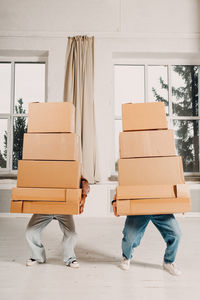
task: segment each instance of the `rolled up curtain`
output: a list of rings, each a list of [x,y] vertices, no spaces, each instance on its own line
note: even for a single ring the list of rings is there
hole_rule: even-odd
[[[94,37],[80,36],[73,37],[69,37],[68,39],[66,59],[66,69],[64,91],[64,101],[72,101],[76,108],[76,133],[81,136],[82,168],[82,175],[91,183],[95,183],[99,181],[99,173],[96,148],[96,133],[95,124],[94,101]]]

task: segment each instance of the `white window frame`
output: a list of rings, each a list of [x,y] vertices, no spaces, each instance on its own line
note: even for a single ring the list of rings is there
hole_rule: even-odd
[[[35,56],[29,57],[10,57],[0,56],[0,62],[3,63],[11,63],[11,83],[10,104],[10,113],[1,113],[0,111],[0,119],[6,119],[8,120],[7,129],[8,134],[7,151],[7,161],[6,168],[4,168],[0,169],[0,177],[8,176],[12,175],[17,176],[18,171],[12,169],[12,163],[13,159],[12,155],[13,143],[13,123],[14,117],[26,117],[29,115],[27,114],[18,114],[14,113],[14,106],[15,102],[14,95],[14,89],[15,63],[45,63],[45,103],[47,100],[47,83],[48,77],[47,79],[48,61],[48,57],[39,57]]]
[[[144,66],[144,103],[148,103],[148,66],[167,66],[168,77],[169,85],[168,97],[169,105],[169,116],[167,116],[168,120],[169,127],[173,129],[173,120],[198,120],[200,126],[200,59],[191,59],[189,56],[188,58],[172,59],[135,59],[113,59],[113,79],[114,77],[114,68],[116,65],[120,66]],[[195,65],[199,66],[198,79],[198,87],[199,95],[198,99],[199,103],[199,115],[194,117],[195,116],[189,116],[183,117],[173,116],[172,111],[172,103],[171,80],[171,65]],[[120,116],[115,114],[115,95],[114,84],[113,85],[113,89],[114,101],[113,99],[114,122],[115,124],[115,120],[120,120],[123,118]],[[184,175],[190,177],[200,177],[200,172],[184,172]],[[113,175],[117,176],[117,172],[115,170],[115,158],[113,167],[114,171]],[[200,159],[199,161],[199,171],[200,169]],[[199,137],[199,146],[200,144],[200,135]],[[114,78],[112,82],[114,83]]]

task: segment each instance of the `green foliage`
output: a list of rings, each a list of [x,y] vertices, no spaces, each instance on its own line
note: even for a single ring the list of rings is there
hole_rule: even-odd
[[[0,168],[6,168],[7,152],[7,131],[5,131],[4,136],[4,149],[3,154],[0,149]]]
[[[0,168],[6,168],[6,160],[2,154],[0,150]]]
[[[23,142],[23,138],[24,134],[27,130],[26,119],[26,117],[14,117],[13,124],[13,161],[12,168],[16,170],[18,165],[18,160],[22,159]],[[7,137],[7,131],[5,131],[4,136],[4,150],[3,155],[0,151],[0,167],[4,168],[6,167],[7,153],[7,146],[8,142]],[[23,110],[23,100],[20,98],[15,106],[14,110],[16,114],[25,114],[26,112],[24,108]]]
[[[184,86],[178,88],[172,87],[172,96],[176,99],[172,104],[172,108],[174,116],[198,116],[198,66],[173,66],[173,71],[177,73],[181,77],[184,82]],[[175,128],[177,128],[176,133],[176,139],[175,141],[178,154],[182,156],[183,162],[184,172],[199,172],[199,126],[198,121],[192,120],[188,121],[184,120],[175,120],[174,123]],[[155,88],[152,88],[156,101],[163,101],[167,107],[168,101],[159,95]],[[160,78],[161,89],[168,89],[168,84],[164,82],[162,78]]]
[[[24,117],[16,117],[14,118],[13,129],[13,169],[17,169],[18,164],[18,160],[22,160],[23,142],[24,133],[27,132],[26,118]],[[18,100],[18,105],[15,105],[15,113],[20,114],[25,114],[26,112],[24,108],[23,110],[23,100],[21,99]]]

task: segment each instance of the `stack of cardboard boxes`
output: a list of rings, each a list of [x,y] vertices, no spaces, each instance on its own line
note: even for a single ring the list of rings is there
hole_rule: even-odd
[[[80,137],[74,133],[75,127],[75,109],[72,103],[68,102],[62,103],[29,103],[28,128],[27,134],[24,134],[23,153],[23,159],[18,162],[18,170],[17,187],[12,189],[12,196],[10,212],[21,213],[56,214],[79,214],[81,197],[80,181],[81,177],[80,148]]]
[[[117,203],[117,211],[119,215],[134,215],[157,214],[180,213],[190,211],[190,199],[189,188],[185,183],[181,157],[176,155],[173,131],[168,129],[164,106],[164,103],[151,103],[135,104],[129,103],[122,105],[122,116],[123,132],[120,133],[120,158],[118,162],[118,166],[119,184],[116,195]]]

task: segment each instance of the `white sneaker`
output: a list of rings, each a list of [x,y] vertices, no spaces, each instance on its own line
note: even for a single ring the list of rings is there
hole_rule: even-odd
[[[34,259],[31,258],[26,261],[26,266],[31,266],[39,264],[42,264],[46,262],[47,261],[41,262],[39,262]]]
[[[38,262],[37,261],[30,258],[30,260],[29,258],[26,262],[26,266],[32,266],[38,264]]]
[[[129,270],[130,264],[130,259],[125,259],[127,258],[123,257],[121,263],[120,264],[120,268],[123,270]]]
[[[72,268],[79,268],[80,267],[79,263],[75,260],[74,261],[73,260],[70,264],[66,265]]]
[[[163,262],[163,269],[170,273],[172,275],[178,276],[181,275],[181,272],[175,263],[167,263]]]

